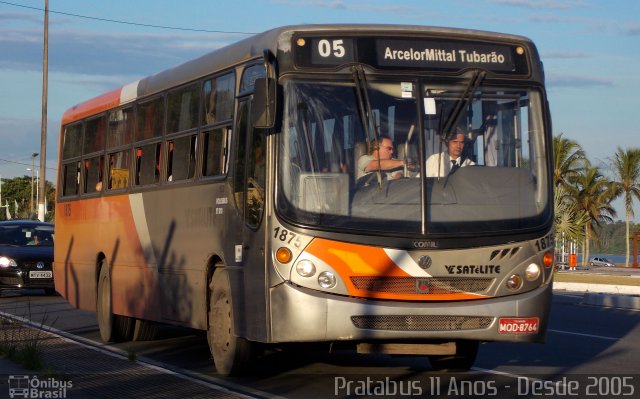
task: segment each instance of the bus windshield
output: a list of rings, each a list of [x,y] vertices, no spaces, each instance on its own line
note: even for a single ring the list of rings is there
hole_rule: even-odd
[[[542,95],[537,88],[499,86],[480,81],[474,72],[469,79],[452,82],[421,80],[368,79],[364,86],[367,101],[364,105],[356,81],[317,81],[298,78],[284,81],[284,122],[279,144],[279,157],[277,203],[279,214],[289,220],[306,225],[343,230],[375,231],[415,235],[492,234],[539,227],[547,221],[550,212],[545,151]],[[457,144],[459,155],[454,148],[449,155],[449,147]],[[397,162],[382,162],[388,158]]]

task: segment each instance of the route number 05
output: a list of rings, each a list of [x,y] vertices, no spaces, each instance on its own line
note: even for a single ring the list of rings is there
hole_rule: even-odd
[[[341,39],[331,40],[323,39],[318,42],[318,52],[321,57],[326,58],[333,56],[337,58],[341,58],[345,56],[346,53],[344,45],[344,41]]]

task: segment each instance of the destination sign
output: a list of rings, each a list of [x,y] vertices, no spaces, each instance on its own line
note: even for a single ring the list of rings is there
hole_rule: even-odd
[[[476,67],[496,71],[514,71],[514,66],[511,48],[507,46],[435,41],[429,40],[376,40],[377,65],[391,67],[404,66],[408,67],[429,68],[463,69],[470,67]]]
[[[491,43],[452,39],[430,38],[388,38],[337,36],[294,37],[293,49],[295,64],[299,67],[310,67],[323,69],[340,67],[356,62],[370,65],[379,69],[403,69],[445,71],[458,71],[470,68],[480,68],[502,74],[511,74],[525,75],[529,73],[526,54],[522,46],[499,43]]]

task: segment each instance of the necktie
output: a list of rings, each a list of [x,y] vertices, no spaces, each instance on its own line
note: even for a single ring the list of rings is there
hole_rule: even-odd
[[[450,170],[449,174],[451,174],[455,172],[461,166],[455,161],[457,160],[451,160],[452,164],[451,170]]]

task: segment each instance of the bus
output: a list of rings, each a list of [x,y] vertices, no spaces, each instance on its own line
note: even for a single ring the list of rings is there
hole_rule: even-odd
[[[534,44],[526,37],[472,30],[416,26],[327,24],[280,27],[258,34],[69,108],[63,116],[60,135],[54,280],[57,291],[75,307],[96,312],[102,341],[152,339],[160,324],[168,324],[206,331],[216,371],[223,375],[246,373],[264,349],[309,343],[344,346],[358,352],[423,356],[436,370],[467,370],[474,364],[481,341],[544,342],[552,296],[553,210],[551,125],[542,64]],[[447,175],[430,176],[426,168],[430,155],[446,159],[447,143],[457,139],[463,146],[464,166]],[[384,142],[396,165],[394,170],[383,169],[380,151]],[[372,157],[377,165],[362,178],[358,162],[364,156]]]

